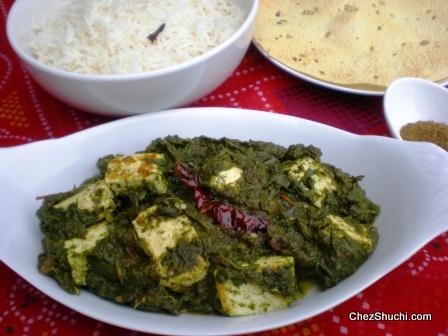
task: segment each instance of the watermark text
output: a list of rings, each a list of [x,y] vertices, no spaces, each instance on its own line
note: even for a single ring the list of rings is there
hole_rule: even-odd
[[[432,314],[428,313],[411,313],[405,312],[391,313],[387,313],[379,311],[370,313],[352,312],[349,313],[349,320],[354,321],[432,321]]]

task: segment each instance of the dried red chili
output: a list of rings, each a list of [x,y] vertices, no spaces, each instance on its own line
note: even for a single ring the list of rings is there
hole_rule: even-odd
[[[248,233],[265,230],[267,226],[267,221],[245,213],[231,206],[225,204],[218,200],[212,198],[211,195],[200,186],[198,176],[188,168],[176,162],[175,167],[175,171],[178,178],[184,185],[193,190],[195,204],[197,209],[212,219],[223,228]]]

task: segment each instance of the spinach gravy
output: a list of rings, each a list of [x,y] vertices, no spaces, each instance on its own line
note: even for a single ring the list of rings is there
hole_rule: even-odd
[[[37,213],[43,234],[43,252],[38,259],[39,271],[56,279],[62,288],[74,294],[86,289],[104,298],[141,310],[176,314],[187,312],[240,316],[282,309],[303,296],[310,284],[325,289],[335,285],[356,271],[375,248],[379,236],[373,223],[379,212],[379,207],[367,198],[359,183],[362,177],[352,176],[329,164],[320,161],[321,153],[317,147],[296,144],[286,148],[267,142],[209,138],[204,136],[190,139],[171,136],[152,142],[144,151],[129,155],[109,155],[98,160],[98,173],[73,190],[43,197],[44,201]]]

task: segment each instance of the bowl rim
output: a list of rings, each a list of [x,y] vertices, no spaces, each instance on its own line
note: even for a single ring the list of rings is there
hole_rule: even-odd
[[[13,4],[7,16],[6,29],[7,38],[10,45],[22,62],[39,70],[55,76],[71,79],[97,82],[106,81],[118,81],[137,80],[157,77],[178,72],[198,64],[216,55],[226,49],[233,44],[248,30],[255,20],[259,5],[259,0],[253,0],[248,13],[245,19],[234,33],[224,41],[212,49],[202,54],[187,61],[162,68],[154,70],[142,72],[122,74],[88,74],[72,72],[47,65],[35,59],[24,50],[17,38],[12,32],[12,24],[14,18],[17,14],[18,9],[23,0],[16,0]]]

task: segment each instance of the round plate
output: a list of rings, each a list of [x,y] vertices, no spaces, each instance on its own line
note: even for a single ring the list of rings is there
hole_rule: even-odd
[[[321,80],[315,77],[312,77],[291,68],[282,63],[267,53],[256,43],[253,43],[256,47],[264,57],[265,57],[272,63],[276,66],[288,73],[296,77],[317,85],[330,89],[338,91],[347,93],[364,95],[373,96],[383,96],[386,91],[378,91],[358,89],[340,85],[335,84]]]
[[[330,89],[346,93],[357,94],[361,95],[374,96],[382,96],[386,93],[386,89],[381,91],[360,89],[349,87],[350,86],[339,85],[321,80],[315,77],[310,76],[295,70],[289,67],[282,63],[278,60],[270,55],[256,43],[253,43],[260,53],[265,57],[273,64],[284,71],[296,77],[317,85]],[[439,84],[444,85],[442,86],[448,85],[448,78],[437,82]]]

